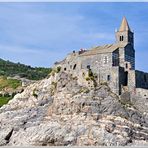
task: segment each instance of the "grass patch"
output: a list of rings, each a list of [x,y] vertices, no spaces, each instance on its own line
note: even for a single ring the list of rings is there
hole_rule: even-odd
[[[10,88],[15,89],[20,86],[21,86],[21,81],[20,80],[12,79],[7,79],[7,77],[3,76],[1,76],[0,79],[0,91],[6,88]]]
[[[8,103],[10,99],[11,101],[12,97],[0,97],[0,107],[4,106],[3,105]]]

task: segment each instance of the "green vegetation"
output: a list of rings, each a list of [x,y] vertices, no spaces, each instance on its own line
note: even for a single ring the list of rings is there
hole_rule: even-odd
[[[36,94],[36,90],[34,88],[33,92],[33,96],[36,98],[39,96]]]
[[[88,75],[89,77],[93,77],[93,73],[91,69],[88,70]]]
[[[51,85],[53,85],[56,90],[57,87],[57,82],[52,82]]]
[[[61,66],[57,67],[57,72],[58,74],[61,70],[61,67],[59,67]]]
[[[54,76],[55,74],[60,72],[61,71],[61,67],[60,66],[58,67],[50,70],[52,71],[49,73],[49,76],[52,76],[50,75]]]
[[[57,82],[52,82],[51,85],[50,91],[51,95],[54,95],[55,92],[57,87]]]
[[[85,79],[87,80],[85,81],[91,81],[89,80],[93,81],[94,87],[98,86],[97,85],[97,83],[95,79],[97,78],[97,75],[93,74],[92,70],[90,68],[88,71],[88,75]]]
[[[21,81],[20,80],[12,79],[7,79],[7,77],[3,76],[1,76],[0,79],[0,91],[1,91],[6,88],[11,89],[15,89],[20,86],[21,86]]]
[[[34,69],[33,67],[18,63],[14,63],[9,61],[7,61],[0,59],[0,75],[5,76],[11,76],[20,75],[18,76],[22,77],[32,80],[39,80],[45,78],[52,70],[51,68],[35,67]]]
[[[89,78],[91,77],[86,77],[86,79],[85,77],[86,81],[92,80]]]
[[[9,103],[7,102],[13,98],[11,97],[0,97],[0,107],[4,106],[2,105]]]
[[[88,71],[88,77],[85,78],[87,82],[88,81],[90,80],[94,81],[95,80],[93,72],[92,72],[90,68]]]
[[[81,88],[79,92],[80,93],[89,93],[91,91],[87,88]]]
[[[44,78],[53,70],[50,68],[37,67],[33,68],[33,67],[18,63],[14,63],[9,61],[7,61],[0,59],[0,91],[4,91],[5,93],[4,95],[0,94],[0,107],[4,105],[5,104],[7,104],[9,100],[13,98],[16,93],[15,94],[15,89],[22,85],[20,80],[14,79],[7,79],[7,77],[12,77],[17,75],[23,78],[26,78],[32,80],[39,80]],[[33,95],[35,97],[37,97],[37,95],[34,90]],[[9,89],[12,93],[13,94],[9,94]],[[60,71],[59,67],[58,70],[59,71]],[[6,89],[6,93],[5,91]]]

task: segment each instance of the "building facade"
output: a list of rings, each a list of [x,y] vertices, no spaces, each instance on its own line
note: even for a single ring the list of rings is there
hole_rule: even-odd
[[[125,17],[124,16],[120,27],[118,31],[115,32],[116,42],[113,44],[107,44],[103,46],[99,46],[86,50],[81,49],[80,51],[76,52],[74,51],[67,56],[63,61],[55,63],[55,67],[60,66],[62,69],[64,71],[80,77],[84,77],[89,69],[90,70],[91,70],[95,76],[98,83],[100,83],[107,82],[108,84],[111,88],[114,93],[121,94],[123,91],[123,89],[127,89],[130,91],[135,91],[136,88],[141,88],[148,89],[148,73],[143,72],[135,70],[135,60],[134,39],[134,34],[131,30]]]

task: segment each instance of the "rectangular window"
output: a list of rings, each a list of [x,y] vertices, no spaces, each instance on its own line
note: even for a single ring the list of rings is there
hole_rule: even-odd
[[[107,75],[107,81],[110,81],[111,80],[111,76],[109,75]]]
[[[104,62],[103,60],[104,64],[106,64],[108,63],[108,57],[106,55],[104,58]]]

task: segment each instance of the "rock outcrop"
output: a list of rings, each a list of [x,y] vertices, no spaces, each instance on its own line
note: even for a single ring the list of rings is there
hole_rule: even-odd
[[[26,145],[47,146],[63,146],[74,145],[79,146],[92,145],[96,146],[103,145],[107,146],[120,145],[148,145],[148,110],[144,110],[139,107],[137,109],[137,100],[135,105],[134,102],[134,96],[124,99],[128,93],[123,95],[120,97],[112,92],[110,88],[105,84],[89,87],[80,83],[79,79],[63,72],[59,72],[45,79],[29,85],[22,93],[18,94],[6,105],[0,108],[0,145],[15,146],[21,145],[26,146]]]

